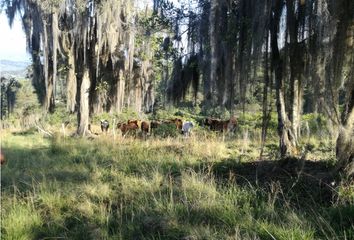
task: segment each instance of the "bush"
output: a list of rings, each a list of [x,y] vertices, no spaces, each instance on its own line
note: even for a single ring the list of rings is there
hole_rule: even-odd
[[[164,138],[169,137],[177,137],[179,135],[179,131],[176,128],[175,124],[163,124],[154,129],[154,135],[160,137]]]
[[[178,111],[174,108],[170,107],[172,108],[165,109],[161,109],[157,110],[154,115],[149,118],[154,119],[168,119],[177,118],[175,117],[181,118],[181,115],[184,115],[179,111]]]
[[[108,123],[111,123],[113,119],[113,118],[117,118],[117,114],[113,114],[105,112],[103,113],[97,114],[93,116],[91,122],[94,124],[100,124],[100,120],[106,120],[110,122]]]
[[[57,104],[54,112],[46,115],[44,121],[45,122],[52,126],[61,126],[61,124],[67,121],[72,124],[75,125],[76,125],[77,114],[69,114],[71,113],[67,112],[66,107],[64,104]]]
[[[230,117],[230,112],[225,108],[220,106],[216,106],[218,107],[208,109],[204,111],[206,116],[219,117],[217,118],[224,119],[229,119]]]
[[[115,112],[111,113],[104,112],[99,114],[95,114],[92,118],[91,122],[94,124],[100,124],[100,120],[104,119],[109,121],[110,125],[113,124],[113,119],[116,119],[116,123],[122,122],[126,123],[129,120],[140,120],[147,119],[147,117],[145,114],[139,113],[134,110],[129,108],[125,108],[122,112],[118,113]]]

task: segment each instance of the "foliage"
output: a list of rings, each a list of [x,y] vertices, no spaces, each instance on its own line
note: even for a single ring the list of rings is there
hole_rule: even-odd
[[[16,88],[12,90],[13,97],[12,108],[12,112],[7,117],[4,121],[8,127],[28,127],[33,126],[35,121],[39,120],[41,113],[41,109],[38,102],[37,98],[34,92],[33,87],[30,82],[26,79],[22,79],[20,80],[15,80],[17,83]],[[2,93],[1,95],[3,98],[4,96]],[[3,105],[2,108],[6,106]]]
[[[170,124],[163,124],[159,126],[155,129],[153,131],[154,136],[160,137],[163,138],[171,137],[173,138],[177,137],[180,133],[179,130],[176,129],[176,125],[172,123]]]
[[[15,103],[16,101],[16,96],[19,88],[21,88],[21,84],[14,78],[10,78],[8,79],[4,77],[1,77],[0,82],[0,91],[1,89],[0,95],[1,99],[0,108],[1,106],[0,112],[1,120],[5,118],[6,116],[9,117],[9,115],[13,112]]]
[[[225,108],[220,106],[216,106],[218,107],[208,109],[206,110],[204,115],[218,118],[225,119],[229,119],[230,117],[230,111]]]
[[[57,127],[61,127],[62,124],[66,122],[66,123],[72,125],[70,126],[75,126],[77,125],[76,114],[71,114],[67,112],[66,107],[65,105],[61,104],[57,104],[55,112],[45,115],[44,122],[50,125],[51,126]]]
[[[302,116],[302,131],[306,133],[308,130],[309,132],[309,134],[313,134],[317,135],[319,134],[323,135],[325,134],[329,134],[328,126],[328,122],[327,118],[323,115],[314,113],[310,113]]]

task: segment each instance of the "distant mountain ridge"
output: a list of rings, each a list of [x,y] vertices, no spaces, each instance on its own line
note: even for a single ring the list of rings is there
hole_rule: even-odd
[[[0,76],[11,76],[15,77],[24,78],[26,74],[26,70],[29,65],[31,64],[30,62],[22,61],[16,61],[5,59],[1,59],[0,62]]]

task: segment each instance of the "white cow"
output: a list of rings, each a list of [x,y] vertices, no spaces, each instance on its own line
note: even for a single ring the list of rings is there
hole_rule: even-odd
[[[189,121],[185,122],[184,121],[182,128],[182,132],[185,137],[187,137],[191,135],[192,128],[194,127],[193,123]]]

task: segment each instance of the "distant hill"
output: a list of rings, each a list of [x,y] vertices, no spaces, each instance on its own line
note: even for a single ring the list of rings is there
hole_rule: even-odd
[[[3,60],[0,60],[0,75],[3,76],[11,76],[20,78],[24,78],[26,74],[26,68],[31,64],[30,62],[20,61],[14,61],[5,59],[1,59]]]

